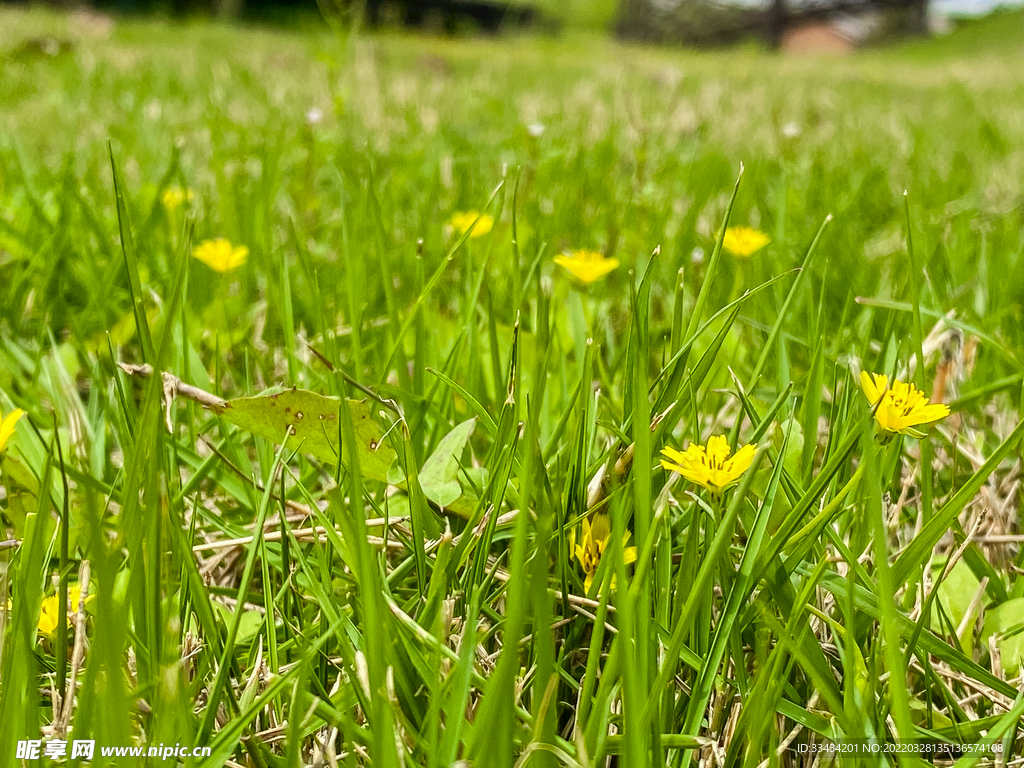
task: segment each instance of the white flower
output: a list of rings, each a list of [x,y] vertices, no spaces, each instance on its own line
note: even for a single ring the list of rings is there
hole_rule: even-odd
[[[781,133],[786,138],[792,139],[798,137],[802,132],[801,126],[794,122],[788,122],[781,127]]]

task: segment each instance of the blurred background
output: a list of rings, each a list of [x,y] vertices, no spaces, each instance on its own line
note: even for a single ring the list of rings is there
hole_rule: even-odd
[[[323,15],[350,24],[365,24],[371,27],[402,27],[453,34],[533,29],[550,33],[568,29],[609,30],[624,38],[668,43],[704,45],[726,44],[747,39],[761,39],[770,46],[796,50],[842,51],[898,34],[949,33],[956,17],[979,17],[1001,7],[1019,6],[1022,0],[98,0],[86,4],[71,0],[53,0],[49,5],[60,8],[86,7],[121,13],[156,13],[180,18],[211,17],[268,21],[288,24],[307,23]]]
[[[915,332],[933,340],[930,365],[961,339],[958,413],[967,425],[937,472],[936,497],[963,483],[1020,422],[1024,296],[1024,10],[964,0],[772,0],[763,3],[686,0],[105,0],[94,5],[0,4],[0,411],[22,408],[45,430],[57,412],[77,486],[117,500],[104,524],[116,533],[144,483],[148,525],[185,518],[187,495],[158,478],[198,477],[204,499],[188,509],[202,535],[249,536],[258,494],[238,479],[260,474],[269,490],[273,446],[259,440],[258,454],[200,409],[179,410],[176,439],[163,438],[158,407],[139,408],[115,362],[144,362],[147,323],[172,342],[165,368],[205,391],[234,398],[284,384],[337,395],[340,381],[310,350],[406,409],[420,467],[455,423],[508,404],[505,362],[518,358],[529,419],[537,421],[550,498],[579,487],[627,431],[637,399],[636,281],[649,276],[649,382],[703,317],[748,293],[719,336],[696,336],[689,361],[707,374],[672,444],[741,428],[740,381],[762,415],[797,394],[802,405],[779,416],[772,441],[794,434],[784,466],[805,488],[862,401],[852,367],[891,372],[910,357]],[[174,627],[142,608],[162,588],[171,600],[194,556],[188,542],[175,538],[174,562],[160,572],[113,551],[94,560],[100,596],[131,571],[134,629],[116,612],[91,644],[108,669],[122,669],[125,647],[162,649],[173,664],[192,656],[187,620]],[[971,629],[984,582],[1006,608],[999,627],[1024,645],[1024,559],[1014,549],[1006,577],[968,569],[939,599],[953,607],[949,651],[987,655],[990,638]],[[20,536],[54,465],[45,437],[33,438],[26,418],[5,462],[12,536]],[[858,650],[845,701],[883,677],[877,634],[857,605],[842,634],[822,622],[822,643]],[[288,563],[273,564],[274,590],[297,584],[294,627],[311,626],[327,594],[348,601],[349,575],[326,566],[292,581]],[[993,537],[1017,536],[1020,465],[992,476],[985,505],[971,505]],[[187,741],[203,672],[158,698],[150,741]],[[35,676],[34,627],[23,621],[4,690],[33,697],[52,686]],[[789,730],[767,696],[756,695],[746,730],[772,751]],[[119,709],[106,694],[98,738],[124,744],[136,721],[134,688]],[[932,692],[915,716],[931,728],[934,702],[951,701],[948,723],[992,712],[971,686],[958,701]],[[711,258],[723,223],[757,229],[765,245],[753,254]],[[613,268],[584,286],[555,260],[578,250],[597,253]],[[820,707],[816,676],[797,671],[779,685],[803,712]],[[356,697],[355,672],[336,672],[330,646],[314,689]],[[244,557],[209,559],[220,595],[234,594]],[[91,509],[75,501],[71,541],[100,541]],[[193,243],[240,249],[232,267],[188,258]],[[238,667],[258,664],[250,653],[276,625],[255,615]],[[302,504],[331,480],[323,467],[301,468]],[[2,710],[32,713],[19,738],[32,738],[46,709],[27,699]],[[217,430],[232,458],[214,463],[196,437]],[[17,577],[37,591],[50,574],[42,554]],[[138,665],[140,691],[163,690],[164,667]],[[384,609],[365,625],[394,639],[406,630]],[[411,711],[422,708],[420,668],[399,687]],[[142,433],[167,460],[126,462]],[[735,645],[763,651],[770,635],[753,622]],[[1012,646],[992,667],[1017,676],[1024,646]],[[418,601],[414,567],[395,576],[396,591]],[[750,653],[758,687],[779,668]],[[491,217],[461,246],[455,223]],[[916,535],[908,504],[899,527],[900,547]],[[544,709],[546,676],[537,672],[532,701]],[[701,608],[703,644],[712,636],[710,601]],[[565,654],[568,673],[580,676],[578,645]],[[488,457],[492,443],[479,429],[474,456]],[[606,732],[607,712],[594,706],[594,732]],[[486,749],[494,732],[485,722],[473,737]],[[980,672],[961,662],[955,684]],[[221,641],[215,627],[203,635],[208,650]],[[692,573],[678,579],[681,610]],[[879,697],[878,723],[895,709]],[[806,256],[827,219],[814,262]],[[689,733],[677,718],[664,735]],[[868,535],[852,509],[850,529]],[[1000,698],[1020,690],[1003,679]],[[289,712],[308,709],[296,693]],[[576,712],[575,692],[560,712]]]

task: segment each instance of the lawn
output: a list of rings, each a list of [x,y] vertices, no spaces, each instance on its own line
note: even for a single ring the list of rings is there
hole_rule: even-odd
[[[1024,363],[1024,14],[1005,12],[944,37],[834,58],[781,58],[750,47],[710,52],[642,48],[571,30],[560,37],[453,38],[318,27],[304,31],[100,17],[3,6],[0,21],[0,768],[39,754],[93,764],[475,766],[809,766],[829,744],[983,744],[960,764],[1021,755],[1024,586],[1019,513]],[[157,749],[147,760],[101,749]]]

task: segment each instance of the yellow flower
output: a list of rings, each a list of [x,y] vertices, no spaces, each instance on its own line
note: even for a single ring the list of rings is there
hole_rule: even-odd
[[[611,527],[608,515],[596,514],[593,519],[593,523],[586,519],[582,520],[582,544],[576,544],[575,537],[575,531],[570,531],[570,551],[579,561],[583,568],[585,575],[585,590],[589,594],[596,573],[611,536]],[[623,560],[624,564],[635,562],[637,558],[637,547],[625,547],[631,535],[628,530],[623,537]],[[614,588],[614,575],[611,583]]]
[[[7,445],[15,433],[16,425],[20,418],[26,414],[22,409],[15,409],[5,417],[0,411],[0,452],[4,451]]]
[[[726,229],[723,243],[723,247],[736,256],[745,258],[750,256],[768,244],[771,239],[764,233],[751,227],[730,227]]]
[[[914,427],[937,421],[949,415],[950,411],[948,406],[940,403],[932,404],[921,391],[912,385],[894,380],[890,386],[887,376],[862,371],[860,376],[862,388],[871,406],[879,405],[875,411],[875,418],[881,428],[888,433],[900,433],[922,438],[924,434]]]
[[[43,599],[38,624],[39,631],[51,637],[57,628],[59,617],[59,598],[57,594]],[[81,593],[80,585],[74,584],[69,586],[68,593],[70,605],[69,615],[78,612]]]
[[[161,203],[168,212],[172,212],[185,202],[191,202],[194,197],[193,191],[189,189],[183,190],[177,187],[165,189],[161,195]]]
[[[666,447],[660,452],[670,460],[661,459],[661,464],[664,468],[681,474],[685,479],[702,486],[716,494],[735,482],[750,466],[756,453],[756,446],[748,444],[742,447],[730,456],[730,448],[726,436],[713,436],[708,439],[706,447],[691,443],[684,453]]]
[[[603,254],[588,250],[576,250],[567,255],[556,256],[554,262],[565,269],[581,282],[588,285],[605,276],[619,266],[619,260],[611,258],[606,258]]]
[[[233,269],[244,263],[250,250],[245,246],[233,246],[226,238],[220,237],[212,240],[205,240],[194,249],[193,256],[217,272],[224,273]]]
[[[492,230],[494,223],[494,217],[488,214],[482,214],[474,209],[466,212],[457,212],[449,219],[448,226],[452,231],[459,235],[465,234],[472,227],[470,238],[474,239],[484,236]]]

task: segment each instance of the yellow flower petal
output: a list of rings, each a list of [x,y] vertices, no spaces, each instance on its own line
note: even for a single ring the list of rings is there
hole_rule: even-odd
[[[719,436],[713,436],[708,439],[706,446],[707,461],[713,466],[720,466],[724,465],[728,458],[731,451],[727,438],[723,435]]]
[[[661,452],[670,459],[677,463],[679,463],[685,460],[685,454],[670,447],[664,447]]]
[[[637,547],[628,547],[623,550],[623,563],[628,565],[636,561],[638,556]]]
[[[456,234],[461,235],[466,233],[472,227],[470,238],[475,239],[484,236],[492,230],[494,223],[494,217],[488,214],[481,214],[476,210],[454,213],[448,223],[448,227]]]
[[[249,251],[246,246],[234,246],[225,238],[220,237],[212,240],[206,240],[199,244],[193,251],[193,256],[215,271],[222,273],[235,269],[246,261]]]
[[[59,595],[53,595],[43,599],[41,604],[38,628],[41,633],[52,636],[57,627],[60,613],[59,608]],[[69,605],[68,616],[70,621],[72,616],[77,613],[81,600],[81,588],[79,584],[69,584],[68,591],[68,599]],[[94,596],[90,595],[86,602],[90,603]]]
[[[888,388],[888,380],[886,375],[870,374],[866,371],[861,371],[860,377],[862,389],[868,399],[869,403],[873,405],[877,403],[881,396]]]
[[[607,515],[602,514],[598,514],[594,516],[590,531],[590,535],[596,546],[603,552],[611,532],[610,520]]]
[[[740,476],[750,467],[757,451],[756,445],[747,444],[740,448],[726,463],[726,471],[731,475]]]
[[[58,600],[57,596],[52,596],[46,598],[42,601],[38,626],[39,631],[46,635],[52,635],[56,629],[58,622]]]
[[[71,606],[71,612],[77,613],[80,601],[81,593],[81,589],[79,585],[75,584],[69,587],[68,593]]]
[[[723,247],[731,253],[742,258],[748,257],[768,244],[771,240],[765,233],[750,227],[728,227],[723,240]]]
[[[577,250],[570,253],[557,256],[553,259],[554,263],[564,268],[578,280],[585,285],[589,285],[608,274],[619,266],[619,260],[611,258],[606,258],[603,254],[588,250]]]
[[[932,404],[923,393],[911,384],[895,380],[890,384],[886,376],[861,371],[861,385],[867,399],[875,409],[874,413],[876,421],[882,430],[891,434],[897,433],[919,435],[915,427],[937,421],[949,415],[950,410],[947,405],[939,403]]]
[[[913,417],[916,424],[925,424],[940,420],[948,416],[951,412],[949,406],[941,404],[930,404],[918,408]]]
[[[679,473],[686,479],[716,493],[736,482],[743,473],[749,468],[756,453],[756,445],[746,445],[730,456],[730,448],[726,436],[712,436],[707,442],[706,446],[691,444],[683,454],[670,448],[662,448],[662,454],[675,461],[661,460],[661,465],[666,469]]]
[[[611,526],[609,517],[604,514],[595,514],[592,520],[584,519],[581,524],[583,535],[582,541],[574,546],[574,534],[570,531],[570,550],[579,562],[584,572],[584,584],[586,592],[589,593],[604,554],[611,536]],[[636,561],[636,547],[624,547],[624,563],[628,564]],[[623,546],[629,539],[631,534],[627,531],[623,538]],[[615,579],[613,575],[611,584],[614,590]]]
[[[161,203],[168,212],[172,212],[184,202],[190,202],[194,199],[194,194],[192,190],[183,190],[179,187],[165,189],[161,195]]]
[[[675,472],[680,474],[684,474],[687,470],[683,467],[677,464],[668,461],[664,459],[660,459],[660,464],[664,469]]]
[[[16,432],[16,424],[26,413],[20,409],[15,409],[6,416],[4,416],[0,412],[0,453],[5,450],[9,442]]]

